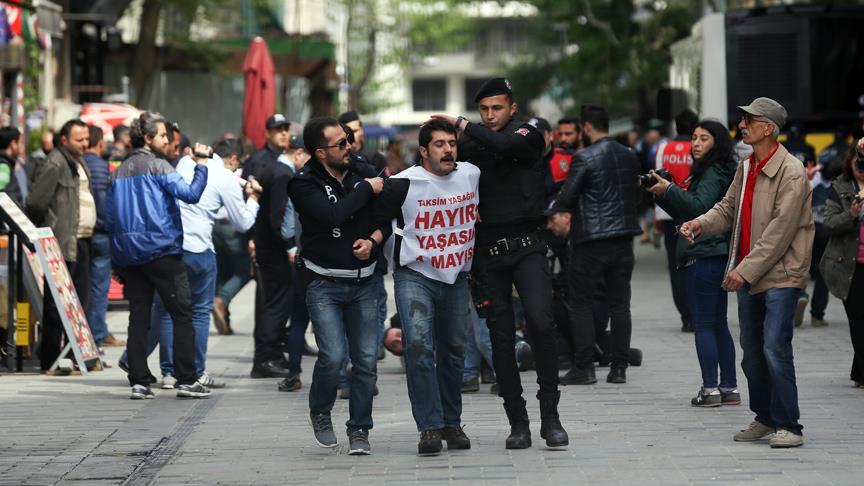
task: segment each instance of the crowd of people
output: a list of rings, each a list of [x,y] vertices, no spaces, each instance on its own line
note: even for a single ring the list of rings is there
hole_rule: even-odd
[[[554,129],[545,118],[521,116],[508,80],[493,77],[474,96],[481,124],[446,114],[434,115],[419,128],[416,165],[406,164],[396,143],[386,156],[367,147],[363,124],[356,112],[310,119],[300,131],[281,113],[266,119],[266,144],[254,151],[230,133],[211,144],[193,143],[159,114],[147,112],[115,131],[109,148],[101,130],[74,118],[41,140],[43,146],[26,161],[17,128],[0,128],[0,184],[38,225],[53,228],[98,346],[127,345],[118,366],[127,372],[132,399],[153,399],[156,383],[183,398],[205,398],[226,384],[206,371],[210,318],[220,334],[232,335],[230,304],[245,284],[255,279],[254,345],[251,378],[279,378],[278,391],[301,390],[302,356],[317,354],[309,390],[309,410],[314,439],[322,448],[338,445],[331,412],[338,397],[351,400],[346,428],[350,454],[369,454],[378,361],[387,350],[402,358],[421,455],[472,447],[462,427],[462,394],[480,391],[480,381],[493,384],[511,428],[504,447],[519,450],[532,446],[528,401],[524,400],[520,371],[535,369],[541,438],[552,448],[568,446],[569,437],[559,417],[560,386],[594,385],[597,366],[608,366],[607,383],[627,384],[627,368],[641,364],[641,351],[632,347],[631,288],[635,241],[665,241],[674,300],[684,331],[692,331],[702,380],[693,407],[740,405],[735,344],[726,316],[728,292],[737,293],[742,363],[755,419],[733,439],[752,442],[770,436],[771,448],[803,445],[792,349],[794,327],[801,324],[809,298],[804,291],[811,276],[816,282],[811,310],[813,326],[823,327],[828,290],[844,303],[855,351],[850,379],[864,388],[864,306],[854,298],[864,292],[864,138],[849,147],[846,133],[817,158],[796,126],[783,144],[778,140],[789,116],[782,105],[765,97],[741,107],[736,142],[725,125],[685,110],[676,117],[676,136],[666,139],[658,129],[609,137],[609,112],[600,105],[582,105],[579,115],[562,118]],[[128,344],[108,334],[105,317],[111,272],[122,282],[129,305]],[[46,295],[39,361],[48,370],[61,351],[63,328],[54,302]],[[396,313],[389,316],[384,276],[392,272]],[[146,359],[159,345],[161,380],[151,373]],[[305,338],[310,321],[317,351]]]

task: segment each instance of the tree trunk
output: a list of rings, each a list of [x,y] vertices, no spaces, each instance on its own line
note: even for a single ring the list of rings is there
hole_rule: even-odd
[[[351,56],[349,52],[348,66],[349,80],[348,107],[349,111],[360,111],[360,104],[364,88],[368,83],[374,70],[376,55],[376,47],[378,26],[374,9],[369,4],[366,16],[366,25],[363,27],[369,30],[366,31],[366,51],[362,60],[362,71],[357,75],[353,72]],[[353,11],[348,23],[349,37],[354,24],[350,19],[353,17]]]
[[[162,7],[162,3],[158,0],[145,0],[142,7],[138,43],[134,50],[131,74],[131,80],[134,91],[134,103],[138,104],[142,101],[147,82],[155,67],[156,55],[156,38]]]

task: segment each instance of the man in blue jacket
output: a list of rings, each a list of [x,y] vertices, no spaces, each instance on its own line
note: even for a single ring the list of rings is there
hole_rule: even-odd
[[[196,165],[191,183],[187,184],[171,165],[161,158],[168,143],[165,119],[159,114],[146,112],[133,121],[130,130],[133,152],[112,175],[106,198],[106,229],[110,238],[111,261],[124,282],[130,309],[128,332],[128,375],[132,390],[131,399],[146,399],[155,396],[150,389],[150,372],[147,365],[147,339],[154,293],[158,292],[174,323],[174,363],[178,398],[208,398],[210,390],[196,382],[194,336],[190,289],[182,257],[183,230],[177,199],[193,205],[199,201],[207,182],[207,163],[209,147],[196,144]]]

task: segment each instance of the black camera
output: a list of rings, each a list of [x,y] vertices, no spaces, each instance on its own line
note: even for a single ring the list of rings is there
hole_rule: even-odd
[[[642,187],[647,188],[651,187],[657,183],[657,181],[650,172],[649,174],[644,174],[639,176],[639,183]],[[666,169],[660,169],[653,172],[662,178],[670,182],[674,182],[673,178],[670,172]]]

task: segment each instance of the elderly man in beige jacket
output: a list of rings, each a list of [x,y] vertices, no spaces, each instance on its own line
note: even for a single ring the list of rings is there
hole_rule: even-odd
[[[773,433],[769,443],[772,448],[798,447],[804,442],[800,423],[792,345],[794,313],[799,289],[806,286],[815,229],[811,211],[812,190],[805,173],[804,164],[789,153],[777,140],[780,128],[785,124],[787,114],[782,105],[768,98],[758,98],[747,106],[741,106],[742,116],[739,126],[744,136],[743,142],[753,147],[753,154],[741,162],[725,197],[706,213],[681,226],[680,233],[692,243],[698,236],[732,232],[730,251],[723,287],[728,291],[737,292],[741,347],[743,351],[742,366],[748,381],[751,410],[756,414],[755,420],[745,429],[734,435],[734,441],[757,441]]]

